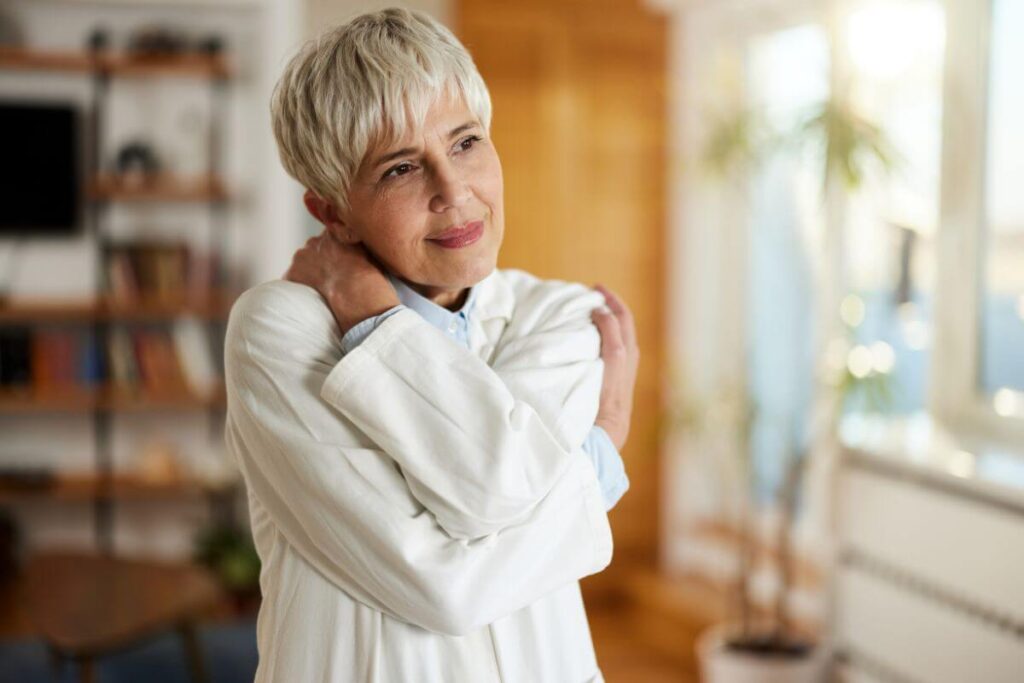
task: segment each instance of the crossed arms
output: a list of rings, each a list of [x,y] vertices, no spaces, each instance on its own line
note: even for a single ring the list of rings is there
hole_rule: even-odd
[[[398,312],[342,359],[332,317],[314,290],[291,282],[274,282],[249,290],[231,312],[225,352],[229,403],[228,440],[257,504],[289,544],[335,584],[356,599],[394,617],[439,632],[461,635],[521,608],[562,585],[603,569],[611,559],[612,540],[595,472],[579,446],[594,423],[601,386],[600,338],[590,321],[590,310],[602,303],[601,295],[570,285],[539,305],[529,324],[511,330],[490,366],[449,340],[410,310]]]

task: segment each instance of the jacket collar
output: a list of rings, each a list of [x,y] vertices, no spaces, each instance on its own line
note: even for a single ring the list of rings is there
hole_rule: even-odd
[[[441,329],[446,329],[452,319],[460,316],[468,320],[475,318],[481,321],[496,318],[510,319],[514,306],[514,294],[499,270],[495,269],[486,277],[471,288],[464,304],[458,311],[451,311],[431,301],[414,290],[393,274],[388,274],[388,278],[395,289],[401,303],[416,312],[429,322]]]
[[[508,321],[512,318],[515,302],[514,292],[500,269],[495,268],[488,276],[474,286],[476,297],[476,311],[475,316],[481,321],[498,318]]]

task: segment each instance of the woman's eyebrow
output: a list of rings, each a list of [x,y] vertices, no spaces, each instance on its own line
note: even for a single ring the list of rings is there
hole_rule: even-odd
[[[376,160],[373,164],[371,168],[376,168],[383,164],[395,159],[418,151],[417,147],[406,147],[385,154]],[[478,126],[478,122],[474,120],[462,124],[451,130],[448,135],[449,139],[456,136],[465,131]]]
[[[478,122],[474,120],[465,123],[453,129],[449,134],[449,138],[454,137],[465,131],[478,126]]]

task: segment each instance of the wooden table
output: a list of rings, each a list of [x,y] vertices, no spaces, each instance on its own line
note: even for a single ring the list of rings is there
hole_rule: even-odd
[[[202,683],[208,680],[195,629],[196,619],[219,603],[222,594],[215,580],[204,568],[193,565],[127,559],[77,552],[49,552],[31,557],[25,569],[30,614],[50,648],[56,667],[66,657],[78,662],[82,683],[93,683],[95,658],[129,648],[162,631],[177,630],[182,638],[193,680]]]

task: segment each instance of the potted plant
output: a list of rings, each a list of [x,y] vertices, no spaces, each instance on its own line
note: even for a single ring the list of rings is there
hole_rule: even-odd
[[[779,513],[769,553],[778,577],[778,587],[771,605],[757,610],[751,592],[755,553],[759,537],[754,528],[757,510],[754,493],[762,482],[755,476],[750,447],[752,429],[760,410],[746,392],[733,389],[706,401],[685,400],[676,402],[677,411],[671,422],[677,428],[696,433],[730,431],[737,455],[731,473],[740,483],[735,525],[738,532],[737,573],[732,583],[729,619],[703,632],[696,645],[705,683],[742,683],[823,681],[830,657],[828,640],[799,632],[791,618],[789,598],[793,591],[794,567],[792,533],[801,486],[812,446],[799,446],[792,449],[785,464],[785,474],[774,498]],[[812,423],[809,444],[814,444],[834,433],[841,409],[849,400],[868,410],[883,410],[891,397],[891,377],[887,371],[877,370],[864,374],[846,364],[834,367],[823,383],[830,400]],[[848,325],[842,347],[847,353],[853,349],[853,327]]]
[[[755,553],[756,535],[753,530],[753,506],[749,500],[743,506],[739,525],[738,570],[733,589],[736,615],[733,620],[713,626],[700,636],[696,647],[705,683],[814,683],[823,680],[829,659],[828,644],[816,641],[794,629],[789,613],[789,597],[791,593],[793,574],[793,562],[790,533],[806,459],[806,451],[795,451],[789,458],[783,483],[777,495],[777,502],[780,516],[775,538],[775,559],[779,585],[771,609],[765,613],[756,611],[750,592]],[[749,452],[749,420],[740,440],[745,473],[751,471]]]
[[[704,631],[698,639],[697,652],[705,683],[751,683],[774,682],[799,683],[822,680],[829,656],[827,644],[816,642],[795,630],[789,612],[793,567],[790,533],[806,459],[807,450],[794,449],[786,464],[786,474],[776,496],[780,514],[773,545],[780,586],[770,609],[757,609],[751,595],[756,541],[754,492],[758,484],[751,461],[749,444],[753,427],[760,411],[747,392],[733,387],[704,400],[685,399],[676,402],[676,413],[671,422],[676,428],[689,431],[691,435],[710,437],[705,443],[719,442],[724,431],[738,456],[729,463],[730,476],[738,480],[734,524],[737,531],[737,571],[731,583],[728,619]]]
[[[733,587],[733,618],[704,631],[696,646],[705,683],[796,683],[825,681],[830,659],[829,644],[824,637],[815,639],[796,630],[788,608],[794,576],[791,532],[804,473],[816,447],[835,436],[842,405],[855,395],[865,398],[871,408],[883,406],[889,394],[888,373],[852,371],[845,360],[852,347],[853,329],[847,325],[845,337],[832,346],[839,348],[843,360],[831,375],[824,378],[806,444],[791,448],[775,498],[778,521],[771,544],[778,584],[771,606],[756,610],[751,595],[751,578],[758,535],[754,531],[756,481],[750,455],[751,431],[760,409],[745,391],[733,392],[726,427],[733,432],[741,492],[737,515],[738,547],[738,568]],[[766,155],[782,146],[817,145],[823,160],[823,195],[837,187],[853,188],[860,184],[867,164],[877,164],[886,171],[893,167],[895,156],[882,131],[837,102],[826,101],[815,108],[788,134],[769,130],[755,111],[741,111],[722,118],[712,130],[704,154],[704,166],[713,174],[733,179],[743,176],[763,161]],[[682,425],[698,429],[722,429],[721,419],[701,423],[713,410],[721,416],[721,407],[703,410],[684,407]]]
[[[260,560],[250,537],[233,526],[223,525],[215,525],[204,529],[196,536],[194,547],[194,560],[212,570],[231,597],[235,611],[239,614],[249,613],[259,604],[260,598],[259,578],[261,566]]]

